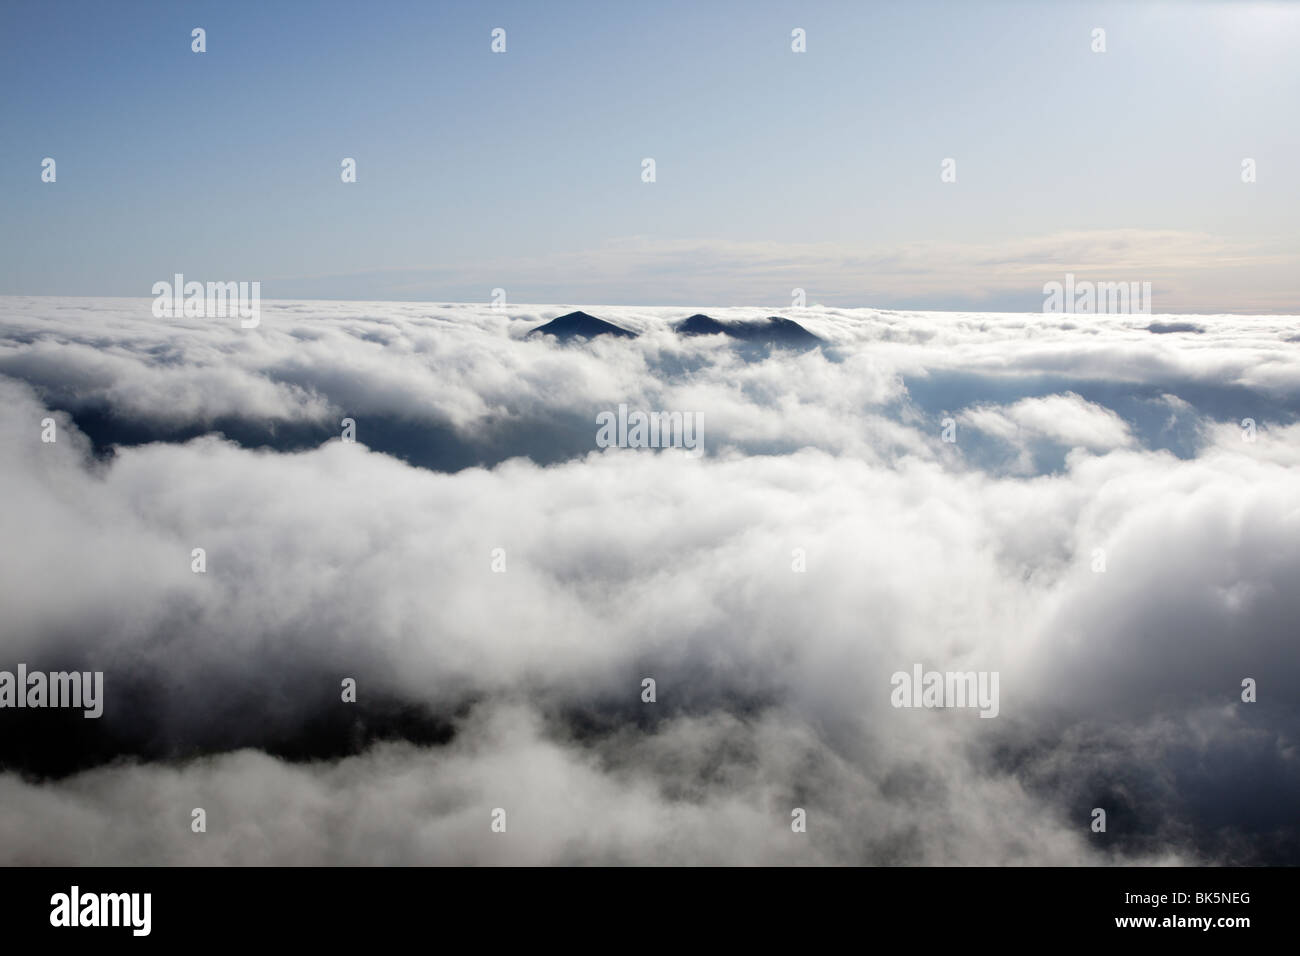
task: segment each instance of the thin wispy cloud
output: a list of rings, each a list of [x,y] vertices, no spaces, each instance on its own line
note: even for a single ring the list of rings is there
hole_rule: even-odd
[[[561,293],[585,300],[632,305],[628,290],[656,289],[654,304],[789,304],[791,289],[804,289],[811,302],[842,306],[946,302],[961,310],[995,305],[1000,311],[1041,311],[1046,283],[1062,280],[1066,273],[1105,282],[1151,282],[1155,309],[1164,313],[1300,312],[1291,278],[1300,268],[1300,254],[1287,251],[1284,241],[1232,240],[1196,232],[1122,229],[1092,231],[996,242],[913,241],[889,245],[631,237],[588,249],[509,259],[474,259],[421,268],[390,268],[362,274],[269,277],[267,293],[284,299],[336,293],[343,288],[365,289],[364,298],[438,300],[440,291],[458,290],[463,296],[488,298],[494,277],[509,276],[516,296],[541,299]]]

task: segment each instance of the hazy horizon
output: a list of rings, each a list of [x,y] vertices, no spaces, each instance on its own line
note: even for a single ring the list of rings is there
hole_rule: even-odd
[[[1042,308],[1018,310],[1000,310],[889,308],[870,305],[827,305],[811,302],[803,306],[774,303],[691,303],[639,302],[633,303],[560,301],[538,302],[509,302],[509,310],[548,309],[568,309],[589,310],[639,308],[659,310],[679,310],[684,318],[690,312],[704,312],[736,309],[765,310],[797,320],[801,313],[814,314],[820,310],[836,312],[858,311],[866,313],[933,314],[977,314],[1031,316],[1036,314],[1050,320],[1064,315],[1087,316],[1117,315],[1138,319],[1161,317],[1195,316],[1201,318],[1217,316],[1268,317],[1279,318],[1300,317],[1300,311],[1293,313],[1262,311],[1208,312],[1186,311],[1168,312],[1153,310],[1149,313],[1125,312],[1114,313],[1096,312],[1074,312],[1056,313],[1044,312]],[[400,304],[426,304],[432,306],[481,306],[487,304],[481,301],[460,301],[441,298],[371,298],[275,297],[262,296],[261,302],[265,304],[298,302]],[[38,299],[135,300],[152,301],[156,296],[31,295],[5,294],[0,299]]]

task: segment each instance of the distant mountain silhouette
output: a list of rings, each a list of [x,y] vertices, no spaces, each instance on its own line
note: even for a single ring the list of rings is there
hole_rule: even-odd
[[[1187,332],[1200,334],[1205,331],[1203,327],[1191,322],[1151,322],[1147,328],[1147,331],[1157,334],[1165,334],[1183,332]]]
[[[673,329],[680,334],[687,335],[732,334],[727,326],[715,319],[703,314],[696,314],[676,324]]]
[[[814,347],[823,343],[822,339],[792,320],[773,316],[764,320],[728,323],[724,323],[703,314],[695,314],[673,326],[680,335],[698,335],[723,334],[747,343],[788,347]]]
[[[577,338],[592,338],[605,334],[623,337],[636,337],[637,333],[619,327],[581,311],[576,311],[571,313],[558,317],[543,325],[532,329],[526,336],[543,335],[553,335],[561,341],[568,341]]]

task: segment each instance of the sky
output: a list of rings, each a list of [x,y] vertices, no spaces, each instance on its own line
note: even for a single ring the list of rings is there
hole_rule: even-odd
[[[1097,281],[1151,281],[1155,313],[1299,312],[1300,130],[1292,120],[1300,97],[1300,5],[1236,3],[377,3],[13,3],[0,6],[0,294],[146,297],[157,280],[261,281],[263,297],[486,302],[499,287],[510,302],[788,306],[797,287],[812,305],[1041,311],[1044,284],[1070,273]],[[206,29],[206,53],[191,52],[192,28]],[[343,158],[356,159],[357,182],[340,181]],[[506,30],[506,53],[492,53],[492,29]],[[956,182],[940,181],[943,159],[956,159]],[[793,29],[806,30],[806,53],[791,51]],[[56,182],[41,181],[43,158],[56,160]],[[1242,182],[1242,159],[1256,160],[1256,182]],[[642,182],[642,159],[655,159],[655,182]],[[1105,53],[1092,52],[1094,28],[1105,29]]]

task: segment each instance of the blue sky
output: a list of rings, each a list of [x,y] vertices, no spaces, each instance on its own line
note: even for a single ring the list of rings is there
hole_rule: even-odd
[[[1039,311],[1043,284],[1069,272],[1100,281],[1152,281],[1156,312],[1300,311],[1300,124],[1300,5],[1235,3],[430,3],[54,3],[7,2],[0,10],[0,183],[0,293],[147,296],[158,279],[261,280],[265,297],[486,301],[499,286],[512,302],[789,305],[792,287],[806,288],[809,304]],[[358,182],[340,182],[342,158],[357,159]],[[191,28],[207,30],[207,53],[191,53]],[[492,28],[507,30],[507,53],[490,52]],[[940,182],[940,162],[956,159],[957,182]],[[791,52],[793,28],[807,30],[807,53]],[[41,160],[57,160],[57,182],[41,182]],[[657,182],[641,182],[642,158],[655,158]],[[1091,52],[1093,28],[1106,29],[1106,53]],[[1257,182],[1241,182],[1241,161],[1256,160]]]

